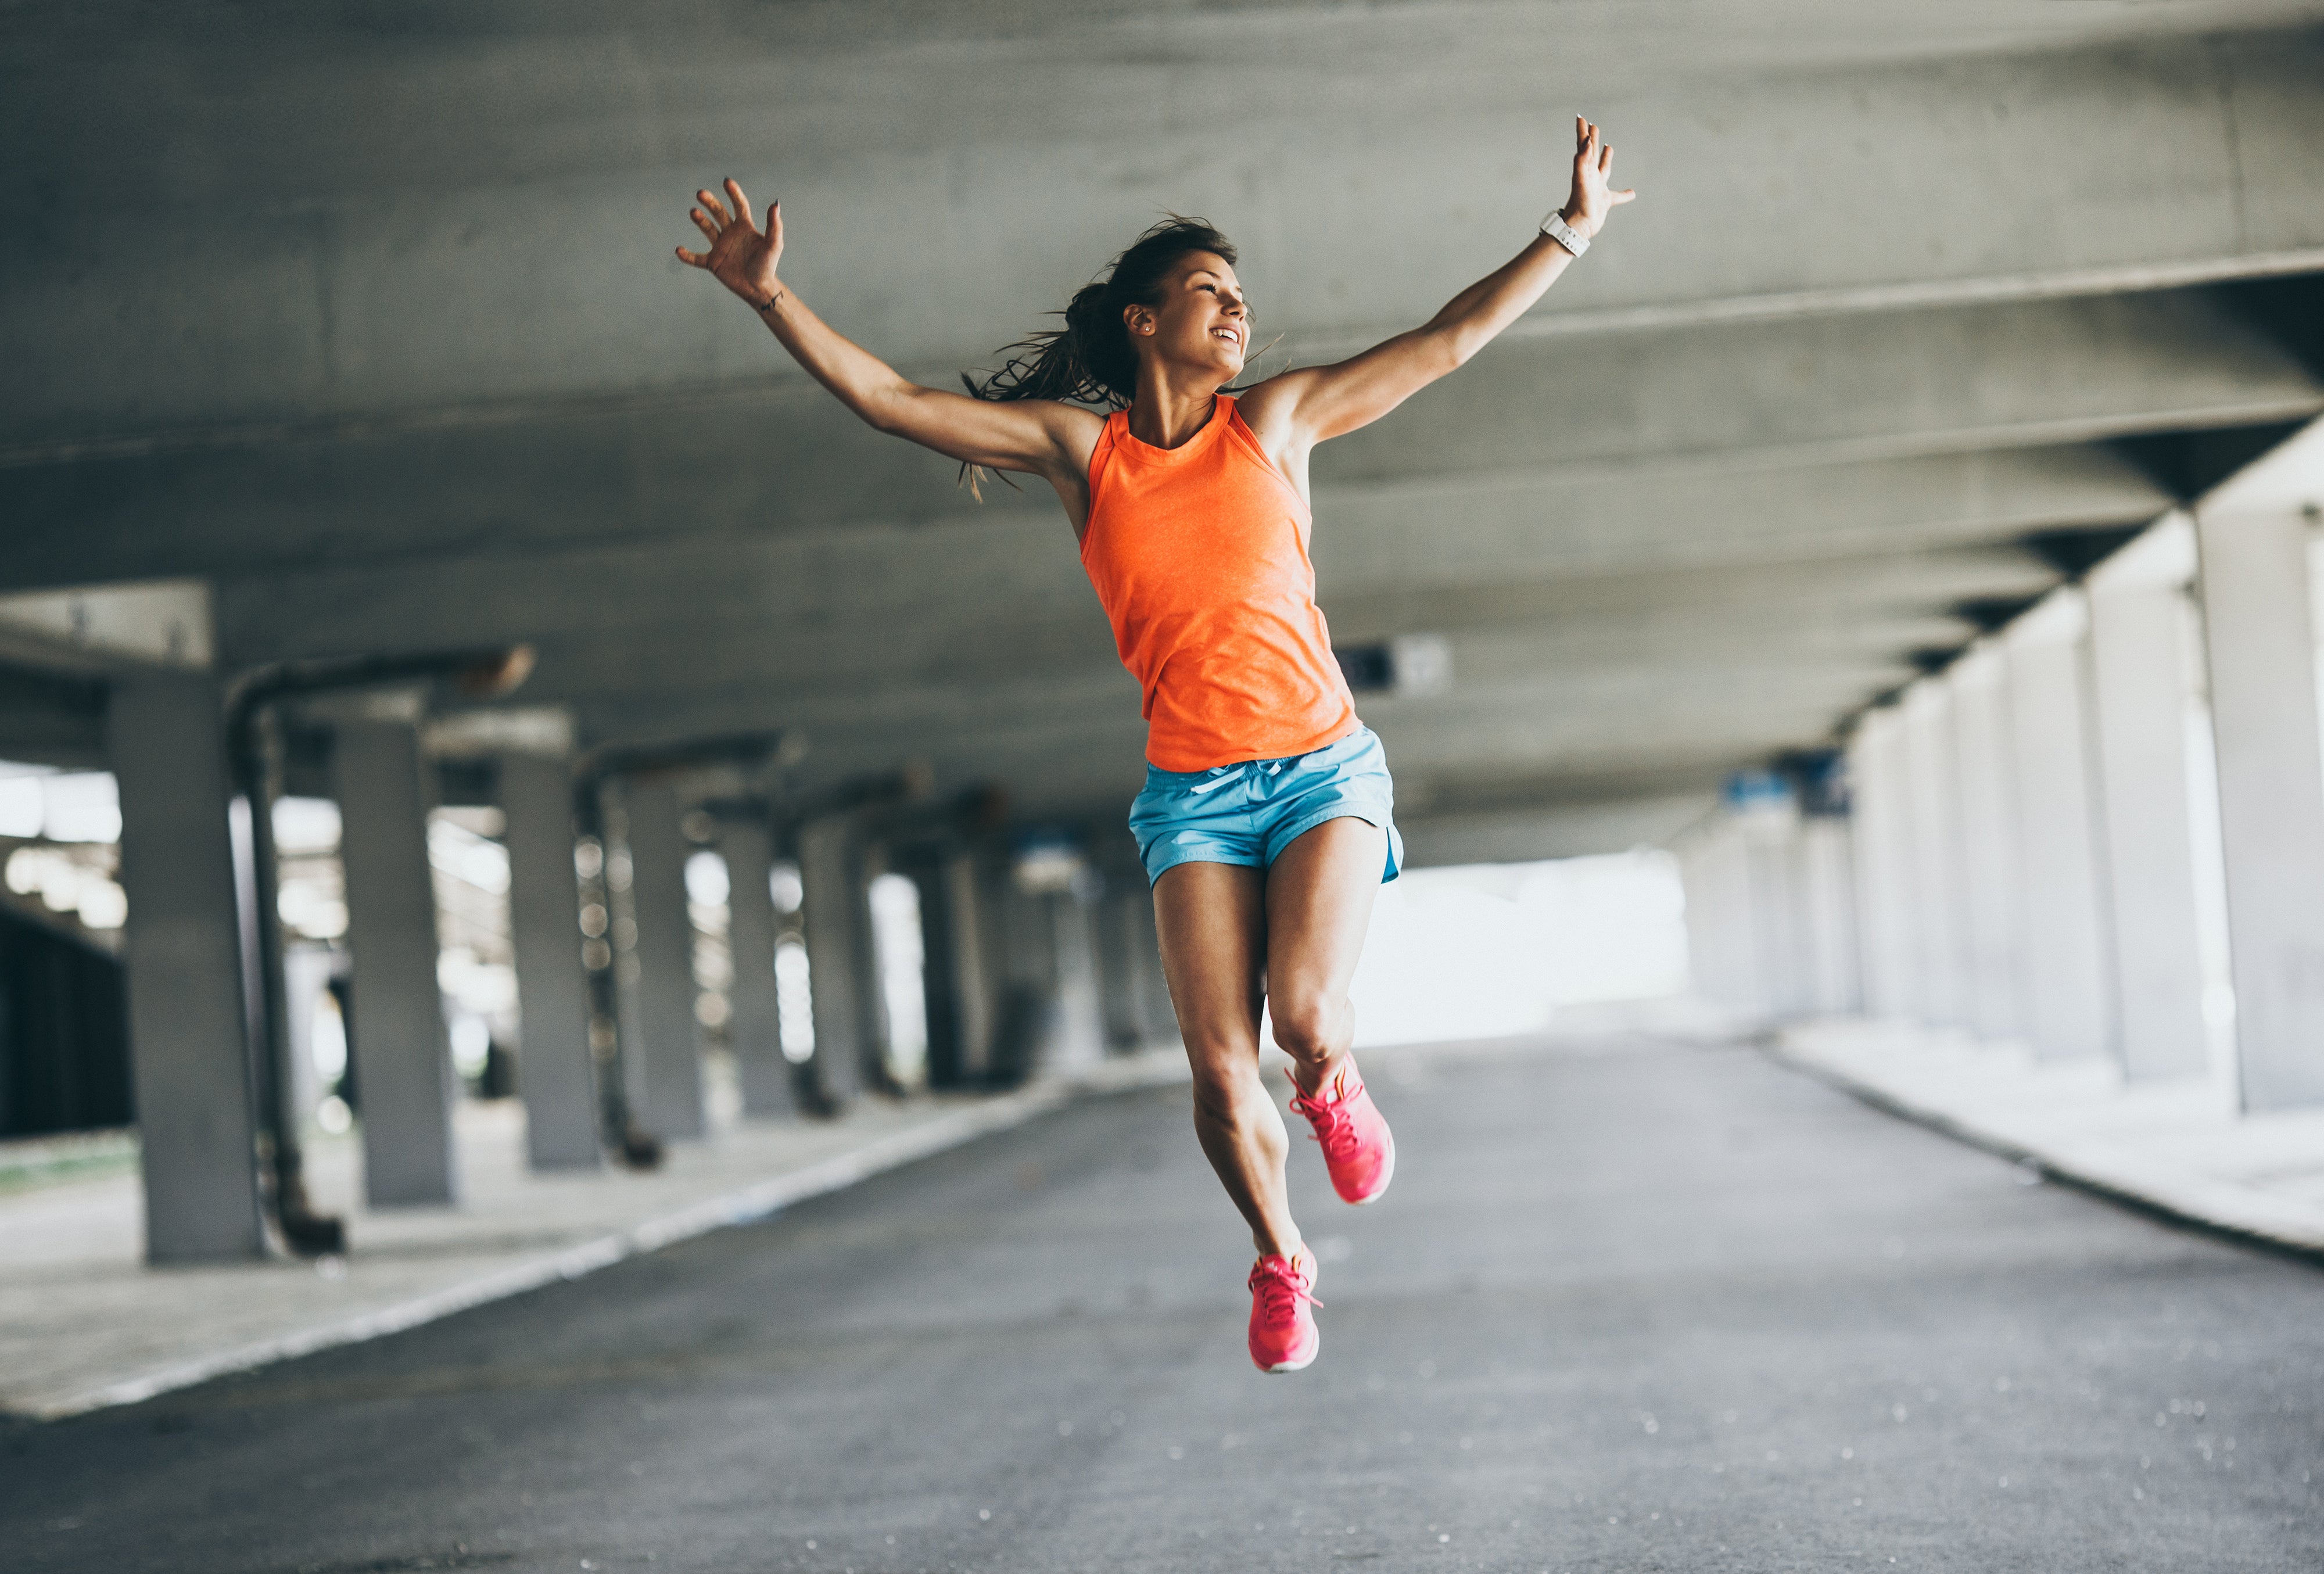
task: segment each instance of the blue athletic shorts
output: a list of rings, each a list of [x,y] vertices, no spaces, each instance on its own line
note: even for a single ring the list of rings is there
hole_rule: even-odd
[[[1369,728],[1360,726],[1352,734],[1322,749],[1290,758],[1246,761],[1198,772],[1171,772],[1148,765],[1146,785],[1132,804],[1129,821],[1150,883],[1178,863],[1205,861],[1266,869],[1299,835],[1335,817],[1357,816],[1388,832],[1383,883],[1397,878],[1404,853],[1393,820],[1393,786],[1379,740]]]

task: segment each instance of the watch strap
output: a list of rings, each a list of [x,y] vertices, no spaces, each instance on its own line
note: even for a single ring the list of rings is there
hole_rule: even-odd
[[[1578,259],[1588,250],[1591,243],[1570,226],[1564,220],[1561,210],[1554,210],[1540,223],[1540,233],[1550,237]]]

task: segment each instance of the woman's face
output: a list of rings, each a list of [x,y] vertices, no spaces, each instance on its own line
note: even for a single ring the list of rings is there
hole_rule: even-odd
[[[1212,253],[1193,253],[1182,259],[1164,286],[1159,306],[1129,308],[1124,316],[1134,344],[1174,364],[1215,372],[1222,384],[1240,373],[1248,353],[1251,323],[1249,308],[1231,265]]]

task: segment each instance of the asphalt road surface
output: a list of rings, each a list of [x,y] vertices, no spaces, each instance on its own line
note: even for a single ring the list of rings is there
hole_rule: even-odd
[[[1576,1049],[1496,1048],[1374,1057],[1372,1082],[1401,1148],[1394,1191],[1360,1211],[1333,1201],[1312,1145],[1295,1155],[1304,1227],[1323,1252],[1323,1357],[1304,1375],[1262,1376],[1242,1351],[1248,1243],[1199,1157],[1178,1089],[1094,1100],[778,1217],[390,1339],[66,1423],[0,1430],[0,1565],[14,1573],[331,1574],[430,1569],[908,1571],[1610,1570],[2316,1570],[2324,1567],[2324,1272],[2136,1217],[1864,1108],[1749,1051],[1622,1039]]]

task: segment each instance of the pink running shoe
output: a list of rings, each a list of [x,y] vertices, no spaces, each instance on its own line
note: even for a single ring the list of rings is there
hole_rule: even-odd
[[[1395,1168],[1395,1146],[1389,1128],[1370,1100],[1351,1057],[1343,1059],[1330,1086],[1312,1097],[1297,1091],[1296,1078],[1291,1109],[1309,1120],[1323,1151],[1337,1194],[1351,1204],[1365,1204],[1376,1200],[1388,1189]]]
[[[1301,1259],[1271,1255],[1259,1258],[1247,1280],[1254,1297],[1247,1342],[1254,1363],[1264,1372],[1277,1374],[1302,1370],[1314,1360],[1320,1347],[1320,1335],[1310,1307],[1323,1304],[1311,1294],[1314,1281],[1313,1259],[1302,1252]]]

